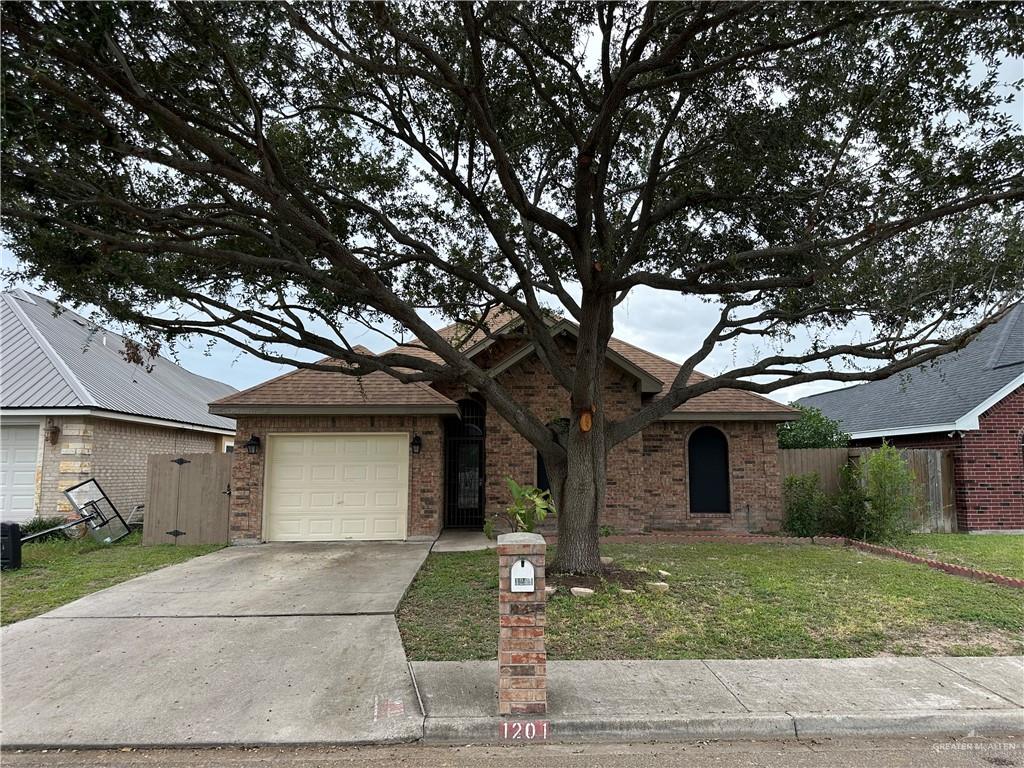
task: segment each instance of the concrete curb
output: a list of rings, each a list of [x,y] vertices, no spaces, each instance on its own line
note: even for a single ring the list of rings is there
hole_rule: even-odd
[[[805,713],[791,713],[798,738],[811,737],[872,736],[881,737],[942,735],[963,735],[971,733],[1024,734],[1024,712],[1020,709],[1001,709],[997,710],[927,710],[864,712],[837,714],[821,712]]]
[[[606,716],[579,716],[540,718],[526,717],[525,720],[547,720],[550,724],[550,735],[547,741],[572,743],[585,742],[680,741],[711,739],[779,739],[795,737],[793,718],[785,713],[745,714],[649,717],[625,716],[616,719]],[[467,744],[508,743],[500,738],[499,729],[503,719],[498,717],[452,718],[427,718],[424,723],[424,744]]]
[[[612,718],[604,716],[551,717],[549,742],[565,743],[624,742],[765,739],[795,739],[808,737],[965,735],[969,733],[1008,734],[1024,734],[1024,710],[936,710],[836,713],[819,712],[803,713],[759,713]],[[424,724],[423,742],[427,744],[480,744],[511,743],[499,736],[501,717],[436,718],[426,717]]]

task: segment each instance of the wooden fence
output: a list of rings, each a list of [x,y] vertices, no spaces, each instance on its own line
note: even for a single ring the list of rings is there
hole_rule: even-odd
[[[197,453],[180,455],[149,455],[147,470],[147,489],[143,535],[143,544],[223,544],[228,542],[231,454],[223,453]]]
[[[950,450],[927,449],[906,449],[901,452],[913,472],[917,482],[921,505],[916,511],[911,522],[917,532],[951,532],[956,530],[956,516],[953,454]],[[826,493],[833,494],[838,490],[841,468],[850,461],[857,460],[874,450],[869,448],[826,448],[822,449],[786,449],[780,451],[780,473],[782,478],[815,472],[821,480],[821,487]]]

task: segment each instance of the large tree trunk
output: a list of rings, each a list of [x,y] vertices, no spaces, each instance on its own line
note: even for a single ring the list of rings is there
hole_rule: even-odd
[[[591,431],[582,433],[577,422],[571,423],[567,437],[567,449],[563,464],[557,463],[553,472],[549,471],[557,513],[558,540],[556,554],[550,570],[559,573],[595,573],[600,570],[599,539],[599,516],[604,506],[606,483],[606,449],[603,419],[595,416]]]

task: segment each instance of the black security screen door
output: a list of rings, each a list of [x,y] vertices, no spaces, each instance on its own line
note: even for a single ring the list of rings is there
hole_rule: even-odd
[[[694,431],[688,442],[690,509],[691,514],[730,514],[728,447],[725,436],[717,428],[705,426]]]
[[[466,399],[459,402],[461,418],[448,418],[445,423],[445,527],[482,529],[484,518],[484,407],[479,401]]]

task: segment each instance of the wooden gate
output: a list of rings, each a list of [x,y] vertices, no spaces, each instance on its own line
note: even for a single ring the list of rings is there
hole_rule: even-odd
[[[149,455],[147,470],[147,489],[143,535],[143,544],[227,544],[229,534],[230,476],[232,456],[226,453],[196,453],[180,455]]]

